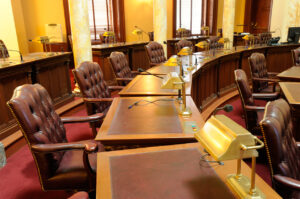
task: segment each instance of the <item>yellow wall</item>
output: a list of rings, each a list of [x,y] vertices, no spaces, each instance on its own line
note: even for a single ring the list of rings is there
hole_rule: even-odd
[[[238,26],[236,25],[240,25],[244,24],[245,5],[246,1],[246,0],[236,0],[235,15],[235,21],[234,32],[243,32],[243,26]],[[217,25],[217,29],[221,29],[223,24],[223,14],[224,0],[218,0],[218,10]]]
[[[45,28],[45,24],[50,24],[52,23],[61,24],[64,38],[64,41],[66,41],[66,31],[64,13],[63,5],[63,1],[61,0],[22,0],[23,18],[24,18],[26,33],[26,39],[32,39],[38,36],[42,36],[46,35]],[[28,42],[29,52],[43,51],[41,44],[36,43]]]
[[[235,23],[234,32],[243,32],[243,26],[236,26],[239,25],[243,25],[244,23],[245,7],[245,5],[246,1],[244,0],[236,0],[235,15]]]
[[[137,26],[142,29],[146,32],[150,32],[153,31],[153,0],[125,0],[124,3],[125,21],[126,39],[127,42],[135,41],[139,40],[137,35],[133,35],[132,32],[134,30],[134,26]],[[147,34],[143,34],[143,40],[145,41],[149,41]]]
[[[16,30],[15,28],[15,24],[12,7],[11,2],[12,1],[6,0],[5,1],[1,1],[0,8],[0,39],[3,40],[7,48],[13,50],[19,50],[19,48]],[[16,53],[10,52],[9,53],[11,57],[15,57],[20,56]]]
[[[220,29],[222,29],[223,21],[223,14],[224,0],[218,0],[218,13],[217,17],[218,15],[217,20],[217,30]]]
[[[16,30],[18,40],[19,48],[19,49],[22,53],[23,54],[29,54],[28,43],[26,28],[25,23],[23,16],[23,12],[21,0],[12,0],[12,6],[14,15]]]
[[[125,0],[124,3],[125,21],[126,41],[129,42],[134,41],[138,41],[138,36],[132,34],[135,25],[139,27],[145,31],[145,32],[149,32],[153,31],[153,0]],[[171,0],[167,0],[167,38],[172,38],[173,18],[173,1]],[[149,41],[148,35],[144,34],[143,35],[143,41]]]

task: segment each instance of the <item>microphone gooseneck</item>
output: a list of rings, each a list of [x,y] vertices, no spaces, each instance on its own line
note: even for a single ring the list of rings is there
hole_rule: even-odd
[[[225,106],[216,108],[213,113],[212,115],[215,115],[217,111],[222,110],[226,111],[224,112],[229,112],[233,111],[233,106],[230,104],[226,104]]]
[[[157,75],[144,70],[145,69],[139,68],[136,70],[141,73],[142,72],[144,72],[150,75],[163,79],[163,77]]]

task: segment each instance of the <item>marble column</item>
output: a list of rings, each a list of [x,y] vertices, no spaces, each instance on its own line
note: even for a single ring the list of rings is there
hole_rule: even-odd
[[[288,32],[288,28],[291,27],[299,27],[300,25],[300,4],[299,0],[289,0],[289,1],[284,2],[288,4],[287,6],[286,13],[283,14],[284,19],[283,24],[281,28],[282,39],[283,41],[287,40]]]
[[[76,69],[82,62],[87,61],[92,61],[92,56],[91,39],[89,26],[88,5],[86,0],[70,0],[69,3],[70,20],[71,26],[72,35],[73,51],[75,67]]]
[[[224,38],[228,38],[230,41],[230,45],[228,45],[228,47],[232,47],[233,45],[233,39],[235,19],[235,8],[236,0],[224,0],[223,15],[223,23],[222,27],[223,35]]]
[[[167,40],[167,0],[153,0],[153,17],[154,37],[154,41],[156,41],[160,43],[164,46],[165,55],[167,54],[166,51],[166,45],[162,43]]]

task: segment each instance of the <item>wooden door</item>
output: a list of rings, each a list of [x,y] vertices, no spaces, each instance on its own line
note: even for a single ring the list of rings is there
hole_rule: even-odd
[[[272,0],[246,0],[245,15],[244,24],[245,22],[245,32],[249,32],[253,34],[256,34],[270,31],[269,28],[271,12]]]

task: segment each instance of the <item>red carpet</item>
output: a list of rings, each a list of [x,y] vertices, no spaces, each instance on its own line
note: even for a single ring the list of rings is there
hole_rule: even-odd
[[[8,162],[6,166],[0,170],[0,198],[7,199],[27,198],[36,199],[45,199],[56,198],[54,199],[67,198],[71,194],[64,191],[53,191],[43,192],[39,183],[36,167],[30,152],[27,145],[26,145],[8,159],[7,162]],[[92,139],[92,133],[90,128],[88,124],[67,124],[66,127],[67,133],[67,137],[69,141],[73,141],[87,139]],[[234,110],[230,113],[225,113],[221,111],[217,114],[224,114],[228,116],[241,125],[245,126],[244,120],[241,117],[243,113],[240,100],[239,99],[231,102],[234,108]],[[257,165],[257,172],[265,181],[271,185],[271,182],[269,174],[268,165],[259,163]],[[84,109],[74,114],[74,116],[86,115],[85,109]]]

